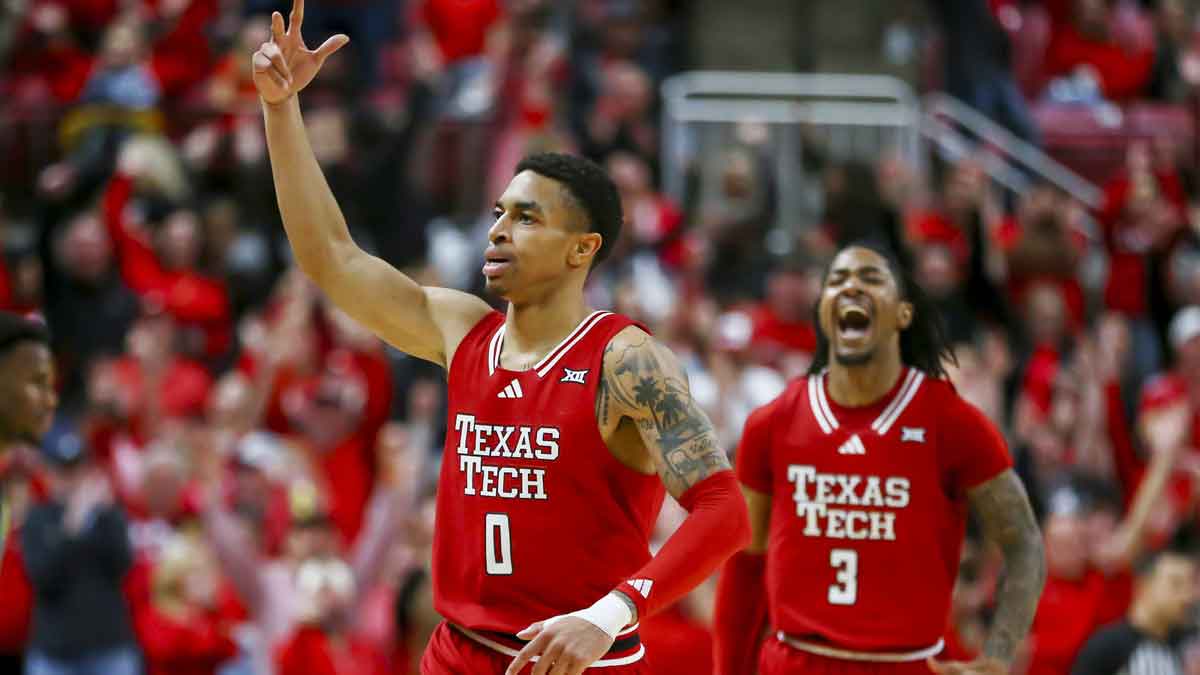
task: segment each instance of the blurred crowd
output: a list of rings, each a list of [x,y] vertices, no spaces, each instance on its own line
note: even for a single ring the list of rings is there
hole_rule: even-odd
[[[294,268],[278,220],[249,55],[269,34],[270,0],[10,0],[0,7],[2,121],[0,307],[45,316],[52,331],[63,405],[45,449],[20,448],[6,467],[17,515],[0,570],[0,670],[17,673],[22,661],[106,659],[101,672],[197,673],[411,674],[436,618],[428,576],[433,501],[445,414],[444,376],[437,368],[389,349],[331,306]],[[1195,537],[1200,489],[1200,179],[1188,153],[1166,137],[1133,142],[1095,209],[1045,182],[1014,196],[993,186],[977,156],[935,163],[926,174],[885,151],[875,163],[842,161],[818,144],[806,145],[804,163],[820,176],[821,220],[780,232],[771,136],[753,122],[742,123],[737,143],[688,167],[688,190],[678,202],[659,191],[659,84],[687,65],[681,3],[649,0],[309,0],[304,28],[312,46],[336,30],[352,37],[302,96],[311,144],[360,244],[423,282],[476,290],[489,208],[523,154],[548,148],[582,153],[607,167],[619,187],[628,223],[611,260],[593,274],[588,300],[644,320],[686,363],[693,391],[732,453],[747,415],[808,367],[816,341],[811,319],[825,260],[844,243],[869,238],[893,248],[936,302],[956,345],[955,386],[1003,429],[1045,531],[1050,578],[1019,667],[1024,674],[1065,674],[1089,635],[1128,611],[1135,563],[1145,552]],[[1048,96],[1074,96],[1090,77],[1106,99],[1188,96],[1200,73],[1187,2],[1046,1],[1053,28],[1040,70]],[[642,628],[659,673],[707,673],[711,583]],[[970,534],[946,636],[951,657],[977,654],[986,631],[1001,559]],[[1019,130],[1025,98],[1017,90],[989,112]],[[1017,73],[1006,66],[970,99],[984,109]],[[980,19],[1001,26],[1012,3],[974,1]],[[660,519],[660,539],[681,521],[683,512],[669,503]],[[945,86],[960,86],[949,61]],[[1187,670],[1200,674],[1198,648]]]

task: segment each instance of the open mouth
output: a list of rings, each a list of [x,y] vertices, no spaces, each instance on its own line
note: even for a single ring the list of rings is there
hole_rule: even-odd
[[[866,337],[872,327],[872,317],[866,308],[856,305],[846,304],[839,308],[836,320],[836,326],[840,338],[844,340],[859,340]]]
[[[485,277],[493,278],[502,275],[511,265],[511,259],[498,253],[489,252],[485,254],[485,262],[483,266],[482,271]]]

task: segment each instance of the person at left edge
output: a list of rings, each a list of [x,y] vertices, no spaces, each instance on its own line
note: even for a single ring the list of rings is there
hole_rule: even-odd
[[[58,402],[54,384],[54,366],[49,346],[49,333],[43,323],[9,312],[0,312],[0,555],[4,550],[10,515],[7,509],[5,486],[6,480],[13,471],[17,447],[23,445],[38,447],[50,427]]]

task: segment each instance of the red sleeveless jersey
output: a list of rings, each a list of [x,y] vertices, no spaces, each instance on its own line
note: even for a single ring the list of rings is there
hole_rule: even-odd
[[[797,639],[853,651],[882,652],[936,651],[945,629],[966,525],[967,491],[1006,470],[1011,464],[1004,440],[982,413],[958,396],[949,383],[906,368],[893,390],[874,405],[852,408],[840,406],[828,396],[826,375],[796,379],[778,399],[755,411],[747,421],[736,459],[739,479],[750,488],[773,497],[768,545],[766,581],[772,627]]]
[[[594,312],[531,370],[518,372],[499,367],[504,338],[504,315],[495,311],[481,320],[457,347],[449,370],[447,434],[440,473],[433,554],[433,584],[436,610],[448,620],[466,629],[514,634],[534,622],[587,607],[633,575],[651,558],[648,542],[665,493],[659,477],[630,470],[613,457],[601,436],[595,414],[596,395],[602,372],[604,351],[612,337],[635,322],[608,312]]]

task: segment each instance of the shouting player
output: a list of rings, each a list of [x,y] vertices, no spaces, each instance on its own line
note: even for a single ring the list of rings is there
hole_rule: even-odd
[[[448,368],[448,428],[437,499],[433,576],[436,609],[448,621],[436,631],[422,661],[422,673],[568,675],[599,665],[614,673],[649,673],[637,632],[638,620],[682,597],[750,539],[745,505],[710,421],[691,398],[685,373],[673,355],[630,319],[585,307],[582,290],[590,269],[615,245],[623,216],[615,186],[597,165],[572,156],[545,154],[525,158],[496,205],[483,267],[487,290],[508,301],[507,314],[498,313],[477,297],[454,290],[424,287],[356,246],[308,144],[296,94],[309,83],[326,58],[349,40],[338,34],[311,51],[300,40],[304,0],[296,0],[287,29],[279,12],[272,16],[272,39],[253,55],[254,79],[263,103],[269,151],[282,218],[298,264],[339,307],[400,350]],[[664,495],[664,486],[691,513],[652,560],[647,543]]]
[[[818,347],[809,376],[793,382],[777,399],[754,412],[747,422],[737,456],[737,470],[749,508],[753,541],[727,564],[719,581],[716,617],[716,658],[721,675],[877,672],[882,669],[900,673],[1006,673],[1032,620],[1045,576],[1042,541],[1024,489],[1013,471],[1005,443],[994,426],[945,381],[944,358],[953,358],[928,300],[892,259],[869,247],[850,246],[838,252],[827,271],[817,309]],[[941,663],[931,659],[941,650],[969,507],[987,536],[1002,549],[1006,569],[991,630],[980,658],[969,663]]]
[[[9,521],[5,498],[5,476],[12,468],[14,446],[24,444],[37,447],[51,426],[58,400],[54,387],[54,369],[49,344],[49,336],[43,324],[8,312],[0,312],[0,557],[3,553]]]

